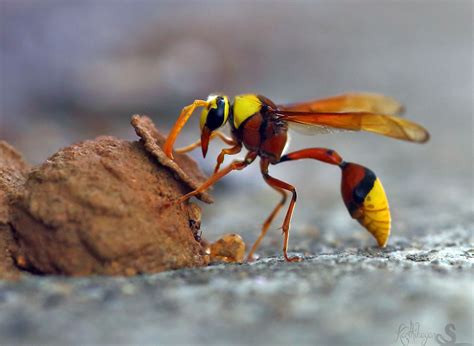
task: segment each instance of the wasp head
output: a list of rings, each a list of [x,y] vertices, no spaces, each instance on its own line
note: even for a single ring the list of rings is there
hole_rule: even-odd
[[[204,108],[201,114],[200,124],[201,130],[201,144],[203,156],[205,157],[207,153],[209,141],[211,136],[212,132],[223,126],[227,122],[230,111],[230,105],[228,97],[223,95],[210,95],[207,100],[208,106]]]

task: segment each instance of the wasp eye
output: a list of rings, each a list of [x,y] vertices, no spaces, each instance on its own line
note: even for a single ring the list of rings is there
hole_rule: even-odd
[[[207,118],[206,121],[206,125],[210,130],[214,130],[220,127],[224,124],[225,116],[225,102],[223,98],[222,97],[218,97],[216,101],[217,108],[211,108],[208,112]]]

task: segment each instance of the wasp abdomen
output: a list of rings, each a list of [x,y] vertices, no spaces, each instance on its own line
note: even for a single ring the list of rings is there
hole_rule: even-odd
[[[344,202],[350,214],[376,238],[378,245],[384,247],[387,243],[390,232],[391,224],[391,217],[387,198],[381,182],[376,176],[374,172],[367,168],[357,164],[351,163],[346,163],[341,166],[342,170],[342,174],[341,191]]]

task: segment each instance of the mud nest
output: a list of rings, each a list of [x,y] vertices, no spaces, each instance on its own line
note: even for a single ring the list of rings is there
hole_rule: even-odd
[[[88,275],[94,274],[117,275],[131,275],[139,273],[152,273],[177,268],[203,266],[209,263],[205,242],[199,237],[200,209],[193,203],[167,204],[195,188],[206,179],[195,162],[186,155],[175,154],[175,161],[168,160],[161,149],[164,139],[148,117],[135,115],[132,119],[132,124],[141,140],[132,142],[110,137],[101,137],[76,144],[59,151],[38,167],[30,168],[13,148],[4,142],[0,142],[0,278],[15,278],[21,270],[43,274]],[[206,192],[198,196],[202,201],[211,202],[211,198]]]

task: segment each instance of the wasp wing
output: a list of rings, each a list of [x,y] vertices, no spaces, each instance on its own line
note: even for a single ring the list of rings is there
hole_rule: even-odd
[[[293,122],[288,122],[289,128],[289,129],[299,133],[300,134],[309,136],[323,134],[331,134],[341,132],[347,132],[350,130],[342,129],[337,129],[337,128],[320,125],[311,124],[311,125],[301,123]]]
[[[343,112],[367,112],[384,114],[389,115],[399,115],[404,112],[404,107],[394,99],[381,94],[371,93],[349,93],[322,99],[284,105],[279,105],[278,108],[285,111],[306,112],[332,112],[336,113]]]
[[[356,131],[365,131],[399,139],[408,141],[421,143],[426,142],[429,138],[429,133],[421,126],[408,120],[399,117],[377,113],[365,112],[345,112],[341,113],[323,112],[302,112],[279,110],[274,111],[279,119],[289,122],[291,127],[292,123],[309,127],[314,127],[319,133],[326,132],[330,129]]]

